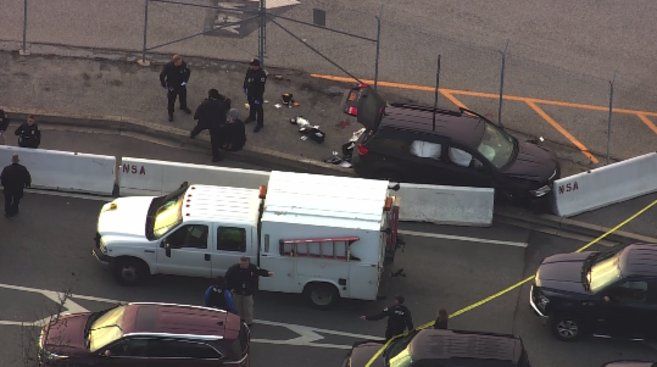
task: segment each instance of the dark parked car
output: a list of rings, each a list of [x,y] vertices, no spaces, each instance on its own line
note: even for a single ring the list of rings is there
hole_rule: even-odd
[[[61,316],[42,329],[39,341],[39,360],[41,366],[90,366],[99,367],[122,366],[158,367],[171,366],[181,367],[226,366],[248,366],[250,334],[248,326],[240,321],[239,317],[225,311],[205,307],[155,303],[132,303],[125,305],[120,305],[101,312],[86,312]]]
[[[548,257],[540,265],[530,292],[530,304],[537,315],[548,320],[552,330],[559,339],[567,341],[573,340],[585,334],[603,337],[617,337],[635,339],[655,338],[657,334],[657,244],[633,244],[617,252],[589,252],[560,254]]]
[[[463,367],[467,366],[488,367],[531,367],[521,339],[512,335],[437,329],[424,329],[419,331],[412,331],[408,336],[400,338],[392,342],[382,354],[373,362],[372,367]],[[343,367],[364,367],[369,360],[383,345],[383,341],[364,341],[356,344],[343,363]]]
[[[552,189],[552,182],[560,176],[560,167],[555,155],[540,145],[528,142],[521,142],[484,117],[468,110],[453,111],[400,103],[387,104],[372,88],[358,86],[347,93],[344,112],[354,116],[366,128],[358,139],[352,157],[352,165],[360,176],[406,182],[483,187],[492,187],[509,198],[532,199],[548,196]]]

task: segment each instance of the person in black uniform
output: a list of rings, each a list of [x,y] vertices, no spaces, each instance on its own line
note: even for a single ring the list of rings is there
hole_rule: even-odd
[[[8,128],[9,124],[9,120],[6,116],[5,112],[1,107],[0,109],[0,145],[4,145],[5,143],[5,139],[6,131]]]
[[[248,117],[244,123],[248,123],[255,120],[258,121],[253,131],[257,133],[264,127],[263,122],[263,105],[264,101],[263,98],[267,74],[261,67],[260,61],[257,59],[253,59],[246,74],[243,87],[248,100],[250,112]]]
[[[194,119],[198,120],[197,124],[190,133],[190,138],[195,138],[203,129],[209,129],[210,133],[213,162],[221,161],[221,155],[220,150],[222,143],[222,130],[226,123],[226,115],[230,106],[230,100],[223,96],[215,89],[210,89],[208,93],[208,98],[201,103],[195,112]]]
[[[15,133],[18,137],[18,146],[26,148],[36,148],[40,145],[41,139],[41,133],[39,129],[34,115],[28,115],[26,121],[19,126],[15,131]]]
[[[223,130],[222,149],[229,151],[237,151],[242,150],[246,142],[245,126],[239,117],[239,111],[233,107],[228,113],[227,122]]]
[[[387,326],[385,332],[385,339],[388,340],[397,335],[401,334],[406,330],[410,331],[414,329],[411,313],[407,307],[403,305],[405,298],[399,295],[395,297],[395,303],[391,306],[386,308],[381,312],[373,315],[365,316],[361,316],[361,319],[375,321],[387,317]]]
[[[236,307],[243,321],[249,326],[253,323],[254,313],[254,300],[253,296],[257,290],[259,277],[269,277],[275,274],[250,263],[250,257],[240,257],[239,263],[232,266],[227,270],[225,276],[227,287],[232,290]]]
[[[5,212],[5,216],[10,217],[15,216],[18,212],[19,202],[23,195],[23,188],[31,186],[31,177],[27,169],[23,165],[19,164],[19,158],[18,154],[13,154],[11,160],[12,164],[3,169],[0,175],[0,182],[4,188]]]
[[[174,105],[177,97],[179,97],[179,101],[180,109],[190,115],[191,111],[187,106],[186,93],[186,86],[189,80],[191,72],[187,65],[183,60],[182,56],[176,54],[172,56],[172,61],[164,65],[163,69],[159,76],[162,87],[167,89],[167,96],[168,102],[167,109],[170,123],[173,119]]]

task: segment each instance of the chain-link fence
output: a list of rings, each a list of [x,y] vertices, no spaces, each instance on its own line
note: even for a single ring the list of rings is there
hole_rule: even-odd
[[[313,73],[320,77],[349,81],[352,76],[365,80],[377,79],[385,86],[384,93],[394,92],[396,98],[407,98],[421,103],[432,104],[437,70],[437,59],[440,54],[440,107],[451,107],[455,105],[469,108],[506,127],[529,136],[543,136],[550,141],[569,147],[583,164],[604,164],[609,156],[622,159],[653,150],[657,136],[654,77],[617,73],[617,65],[597,64],[585,55],[559,54],[533,46],[504,40],[490,44],[490,39],[477,42],[447,37],[429,15],[411,18],[408,14],[391,13],[373,1],[283,0],[0,0],[0,22],[3,26],[2,39],[13,44],[24,53],[40,45],[62,45],[126,51],[146,60],[156,53],[171,53],[239,61],[261,56],[267,66],[297,69]]]

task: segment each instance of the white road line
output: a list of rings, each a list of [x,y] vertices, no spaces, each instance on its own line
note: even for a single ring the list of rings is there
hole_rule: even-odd
[[[470,242],[480,243],[495,244],[512,246],[525,248],[529,245],[523,242],[519,242],[499,240],[472,237],[453,235],[436,233],[428,232],[423,232],[407,230],[398,230],[398,234],[406,235],[422,237],[431,238],[445,239]]]
[[[254,323],[265,325],[286,328],[299,336],[286,340],[270,339],[252,339],[252,342],[256,343],[310,347],[347,350],[351,349],[352,345],[330,344],[322,344],[321,341],[325,337],[320,334],[324,334],[348,337],[360,340],[364,339],[371,340],[382,340],[381,338],[369,335],[352,333],[343,331],[318,328],[303,325],[256,319]],[[83,312],[88,310],[73,301],[75,299],[102,302],[113,304],[128,302],[118,300],[85,295],[71,294],[64,304],[65,311],[64,314],[74,312]],[[63,296],[63,292],[0,283],[0,288],[40,294],[56,303],[60,303]],[[42,327],[51,316],[39,320],[26,322],[11,320],[0,320],[0,326]]]

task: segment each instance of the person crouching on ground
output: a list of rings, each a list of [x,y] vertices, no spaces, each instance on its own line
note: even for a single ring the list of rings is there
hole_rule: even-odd
[[[215,283],[214,283],[207,288],[204,294],[204,303],[206,307],[211,307],[227,311],[237,315],[239,314],[235,306],[232,294],[230,290],[226,288],[226,283],[224,278],[218,278]]]
[[[232,108],[228,113],[227,122],[223,130],[224,136],[222,145],[222,149],[229,151],[238,151],[242,149],[246,142],[245,126],[244,122],[240,119],[238,109]]]

